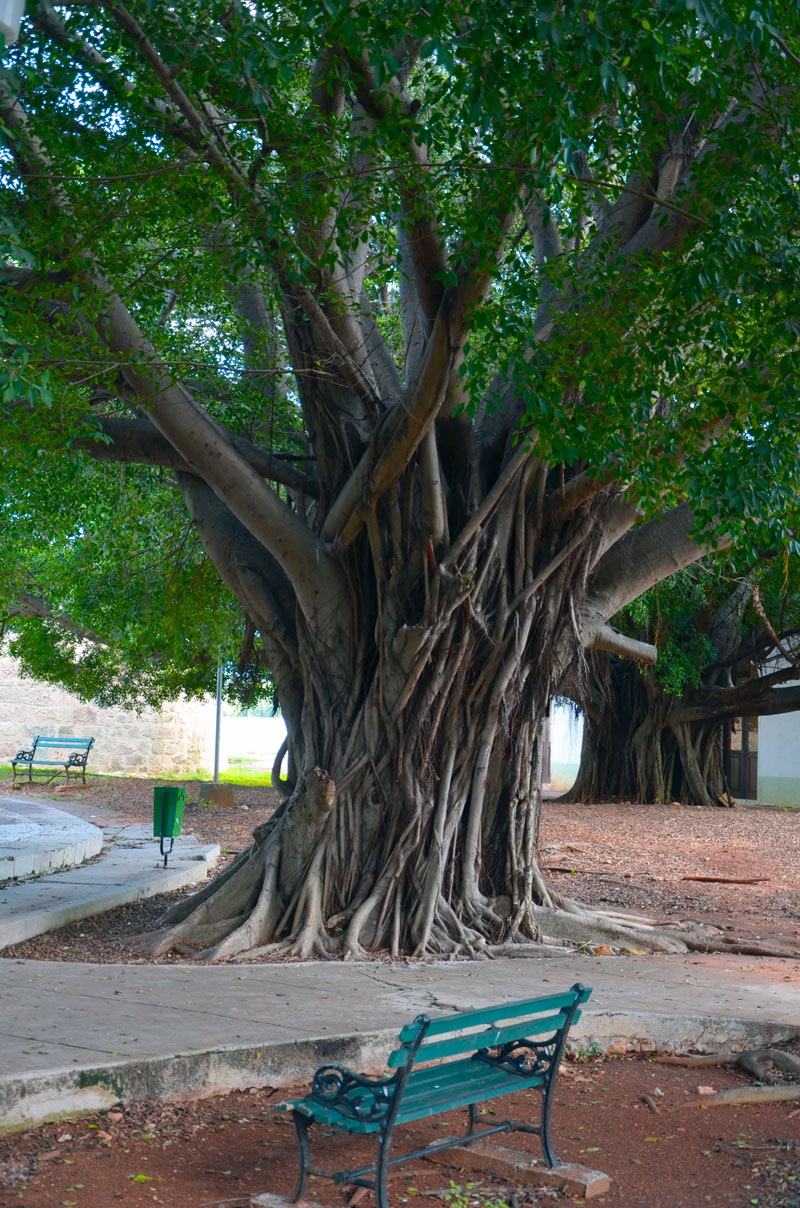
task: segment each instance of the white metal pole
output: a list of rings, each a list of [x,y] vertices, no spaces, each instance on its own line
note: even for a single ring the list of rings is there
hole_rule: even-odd
[[[219,765],[221,721],[222,685],[222,665],[217,667],[216,694],[216,719],[215,742],[214,765],[213,782],[218,784],[219,778]]]

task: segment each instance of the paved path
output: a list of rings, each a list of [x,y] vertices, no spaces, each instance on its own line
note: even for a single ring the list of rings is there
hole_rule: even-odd
[[[172,965],[85,965],[0,959],[0,1128],[127,1100],[253,1085],[284,1085],[306,1078],[322,1060],[333,1059],[370,1068],[382,1065],[400,1026],[422,1010],[434,1013],[530,996],[580,980],[593,987],[593,998],[573,1034],[579,1046],[676,1050],[754,1047],[800,1031],[800,965],[791,961],[721,956],[592,958],[576,957],[446,963],[320,963],[210,966]]]
[[[148,828],[104,818],[102,830],[42,799],[17,796],[0,800],[0,949],[71,922],[107,911],[120,905],[203,881],[220,856],[219,846],[199,843],[192,835],[178,838],[166,869],[159,854],[159,845]],[[30,879],[12,881],[5,878],[16,875]],[[67,865],[64,871],[47,871]],[[36,871],[46,874],[31,877]]]

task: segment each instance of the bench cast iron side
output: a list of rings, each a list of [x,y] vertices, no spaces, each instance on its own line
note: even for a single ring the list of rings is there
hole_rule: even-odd
[[[68,783],[70,770],[81,772],[83,782],[86,783],[85,770],[89,753],[94,743],[94,738],[60,738],[52,736],[36,736],[30,749],[21,749],[11,761],[13,774],[12,785],[18,777],[17,764],[27,767],[28,781],[33,782],[32,770],[34,765],[46,767],[56,768],[48,778],[39,782],[49,783],[63,772]],[[60,750],[70,752],[66,757],[52,759],[44,757]]]
[[[467,1144],[495,1133],[518,1130],[539,1135],[548,1167],[557,1165],[549,1130],[554,1085],[567,1034],[592,990],[577,982],[568,992],[431,1019],[422,1014],[400,1032],[400,1047],[390,1054],[388,1065],[397,1072],[382,1079],[369,1078],[337,1065],[322,1065],[315,1074],[310,1094],[278,1108],[292,1110],[298,1140],[300,1172],[292,1203],[302,1198],[309,1173],[375,1191],[377,1208],[388,1208],[386,1184],[389,1166],[459,1144]],[[354,1134],[378,1134],[377,1164],[356,1170],[324,1171],[310,1164],[308,1129],[314,1121]],[[467,1133],[391,1159],[390,1155],[394,1126],[461,1107],[469,1109]],[[537,1088],[542,1095],[540,1124],[535,1128],[510,1119],[476,1132],[477,1103],[525,1088]]]

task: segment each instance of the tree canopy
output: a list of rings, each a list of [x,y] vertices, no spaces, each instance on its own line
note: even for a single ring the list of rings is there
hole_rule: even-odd
[[[158,942],[203,942],[215,956],[282,941],[301,951],[467,951],[559,933],[565,916],[598,925],[549,893],[536,864],[540,730],[550,694],[581,683],[586,649],[653,662],[656,646],[613,628],[612,618],[654,584],[729,543],[796,550],[798,297],[797,76],[800,18],[793,6],[772,2],[755,11],[728,0],[535,4],[303,2],[35,2],[4,61],[0,97],[4,436],[11,452],[0,469],[9,524],[3,558],[8,606],[26,597],[114,644],[127,627],[117,605],[81,598],[86,536],[131,525],[96,556],[111,569],[151,543],[159,556],[131,579],[130,680],[185,630],[190,649],[213,654],[256,641],[288,722],[289,750],[281,811],[255,835],[253,850]],[[179,569],[148,621],[150,576],[161,557]],[[29,445],[47,485],[28,494]],[[221,583],[219,616],[207,623],[213,568]]]

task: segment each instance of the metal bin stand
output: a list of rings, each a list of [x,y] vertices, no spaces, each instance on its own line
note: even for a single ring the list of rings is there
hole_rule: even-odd
[[[155,787],[154,792],[154,803],[153,830],[154,836],[160,839],[160,851],[164,858],[164,867],[167,867],[168,856],[172,851],[174,844],[174,838],[181,834],[183,812],[185,801],[185,789],[181,787]],[[169,838],[169,847],[165,849],[165,842]]]

